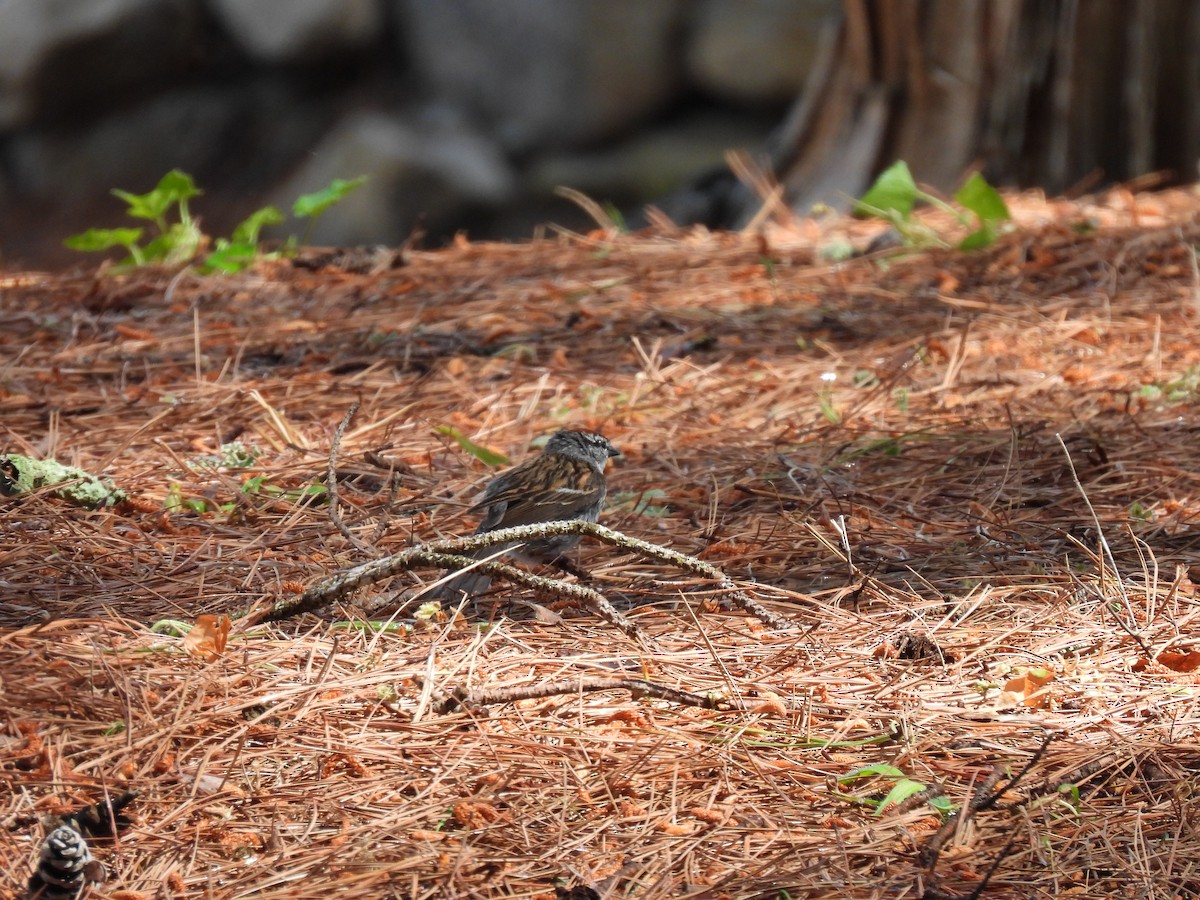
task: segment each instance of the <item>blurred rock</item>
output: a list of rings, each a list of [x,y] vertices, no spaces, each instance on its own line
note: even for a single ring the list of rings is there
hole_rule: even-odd
[[[323,214],[309,238],[317,245],[398,244],[418,225],[434,230],[449,227],[455,216],[472,207],[493,208],[505,202],[513,192],[513,177],[504,157],[495,143],[465,127],[448,122],[405,120],[378,112],[359,112],[346,117],[307,157],[307,162],[276,193],[273,203],[287,211],[297,196],[325,188],[334,178],[350,179],[366,173],[371,181]]]
[[[525,175],[529,189],[550,195],[557,186],[564,185],[581,191],[600,202],[610,201],[621,202],[664,195],[699,173],[722,165],[727,150],[753,146],[766,136],[773,124],[771,119],[762,120],[749,116],[709,112],[691,115],[675,122],[639,131],[627,140],[606,148],[583,152],[552,154],[535,163]]]
[[[105,197],[114,186],[137,193],[147,191],[169,170],[177,167],[193,175],[202,189],[212,188],[214,180],[261,190],[323,133],[331,120],[328,102],[297,94],[277,79],[268,77],[221,87],[203,87],[171,91],[77,131],[61,129],[23,133],[11,139],[3,163],[13,190],[22,196],[56,203]],[[120,217],[121,203],[110,198],[115,220]]]
[[[199,29],[199,13],[191,0],[3,0],[0,4],[0,129],[67,111],[78,110],[89,102],[145,84],[160,86],[165,74],[185,70]]]
[[[262,62],[294,64],[324,59],[366,44],[377,38],[382,31],[383,13],[379,0],[209,0],[210,7],[234,40],[252,57]]]
[[[551,193],[560,183],[621,207],[632,225],[644,203],[653,202],[679,221],[740,222],[729,210],[756,209],[757,200],[722,168],[726,150],[758,146],[806,73],[818,29],[838,0],[222,0],[0,0],[0,255],[32,265],[63,260],[62,235],[123,223],[123,206],[108,193],[115,187],[143,193],[174,167],[189,172],[205,194],[194,204],[207,232],[219,235],[268,201],[287,209],[298,194],[323,188],[333,179],[373,173],[371,184],[325,214],[313,238],[327,244],[398,243],[419,225],[432,245],[459,230],[495,238],[526,236],[547,220],[577,223],[579,210]]]
[[[396,0],[403,40],[420,76],[437,98],[456,104],[482,119],[509,150],[524,151],[539,145],[577,146],[626,131],[668,103],[676,95],[679,83],[677,62],[669,51],[687,5],[679,0],[504,0]]]
[[[784,103],[794,98],[809,71],[822,29],[839,12],[840,0],[703,0],[694,7],[686,50],[686,65],[690,81],[714,95],[733,102],[763,104]]]

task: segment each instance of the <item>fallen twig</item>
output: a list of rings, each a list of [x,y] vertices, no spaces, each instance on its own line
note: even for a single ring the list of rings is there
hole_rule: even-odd
[[[628,690],[634,698],[647,696],[689,706],[715,710],[731,710],[737,706],[731,701],[684,691],[636,678],[610,677],[591,677],[532,685],[487,689],[454,688],[448,691],[434,690],[434,710],[443,714],[461,706],[481,706],[544,698],[553,696],[616,690]],[[424,686],[424,680],[416,676],[417,686]]]
[[[592,589],[530,574],[496,561],[479,563],[466,555],[491,546],[567,534],[586,534],[610,544],[637,552],[715,581],[737,606],[772,627],[783,630],[791,627],[789,621],[767,610],[739,588],[716,567],[688,555],[622,534],[598,524],[578,521],[563,521],[507,528],[468,537],[435,541],[377,560],[373,560],[331,576],[310,587],[298,598],[282,601],[265,613],[255,618],[256,622],[276,621],[315,610],[346,596],[355,590],[417,567],[432,566],[455,569],[473,564],[483,571],[549,594],[580,602],[596,611],[627,634],[640,639],[640,630],[612,607],[608,600]]]
[[[360,407],[359,401],[355,400],[349,407],[334,434],[329,451],[326,478],[326,486],[328,497],[328,513],[331,521],[348,542],[358,550],[369,555],[376,555],[374,550],[355,535],[341,518],[337,485],[336,460],[345,431]]]

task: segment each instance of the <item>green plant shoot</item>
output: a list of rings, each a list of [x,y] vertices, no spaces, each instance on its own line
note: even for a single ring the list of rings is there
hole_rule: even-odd
[[[950,246],[934,229],[912,220],[911,215],[918,201],[928,203],[952,214],[961,225],[973,230],[955,246],[962,250],[972,250],[988,246],[995,240],[1001,223],[1012,218],[999,192],[978,173],[973,173],[954,195],[954,200],[966,213],[918,187],[905,161],[898,161],[879,175],[872,186],[854,206],[853,211],[856,216],[874,216],[890,222],[908,246]]]
[[[330,207],[364,185],[368,179],[366,175],[349,180],[335,179],[323,190],[299,196],[293,203],[292,214],[298,218],[308,218],[309,222],[302,240],[307,243],[318,220]]]
[[[268,206],[255,211],[237,226],[229,238],[210,238],[200,230],[198,221],[192,216],[188,201],[202,194],[188,174],[177,169],[167,173],[151,191],[141,195],[114,188],[112,194],[125,202],[128,217],[153,222],[153,228],[92,229],[67,238],[64,243],[68,248],[86,252],[100,252],[122,247],[129,255],[118,264],[122,268],[155,264],[172,266],[192,263],[207,244],[213,246],[196,267],[203,274],[214,272],[234,273],[242,270],[264,255],[259,245],[262,228],[283,223],[284,217],[275,207]],[[293,206],[295,216],[313,220],[366,181],[366,176],[350,180],[335,179],[325,190],[299,197]]]

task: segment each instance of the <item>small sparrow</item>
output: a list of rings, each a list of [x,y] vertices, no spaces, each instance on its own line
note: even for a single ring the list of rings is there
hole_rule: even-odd
[[[601,434],[563,430],[551,435],[540,455],[495,477],[488,485],[481,499],[472,509],[487,510],[475,533],[480,534],[508,527],[548,522],[576,520],[597,522],[606,494],[605,468],[608,458],[620,455],[618,450]],[[530,541],[512,552],[519,558],[534,562],[553,562],[579,543],[581,535],[564,535]],[[474,596],[487,590],[491,577],[478,571],[469,571],[452,578],[430,595],[434,597]],[[487,559],[519,545],[508,544],[485,548],[470,555],[477,559]]]

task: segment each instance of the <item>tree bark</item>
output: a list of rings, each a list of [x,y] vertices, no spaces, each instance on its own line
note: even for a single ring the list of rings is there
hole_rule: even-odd
[[[828,37],[808,84],[764,152],[760,166],[784,185],[788,205],[802,213],[818,202],[844,208],[852,197],[860,196],[879,172],[898,159],[904,159],[919,181],[949,193],[969,171],[979,169],[993,183],[1063,192],[1164,171],[1164,183],[1193,180],[1200,151],[1200,3],[1195,0],[844,0],[843,15]],[[722,203],[708,223],[741,226],[753,216],[762,200],[748,190],[723,185]]]

